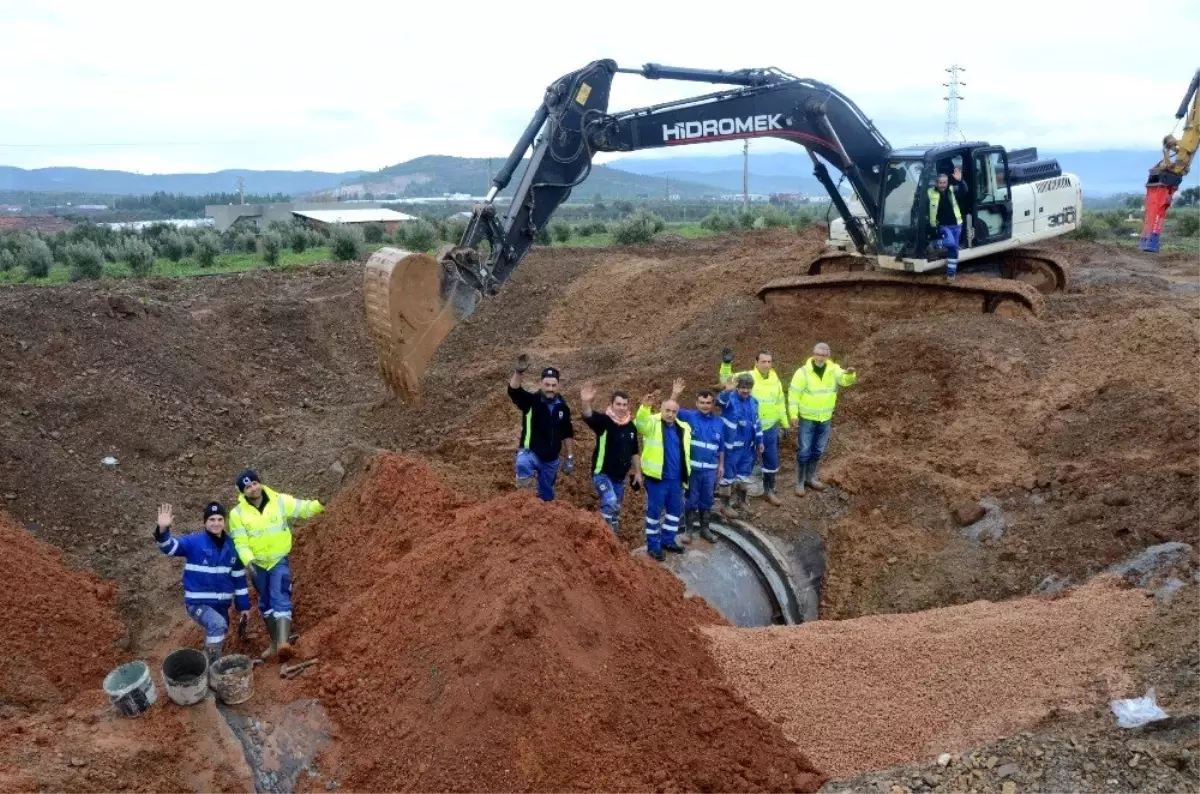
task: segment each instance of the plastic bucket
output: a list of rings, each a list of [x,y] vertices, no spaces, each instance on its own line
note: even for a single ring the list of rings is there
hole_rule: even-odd
[[[253,663],[249,656],[238,654],[220,657],[210,668],[209,682],[217,696],[224,704],[232,705],[244,702],[252,696],[252,681]]]
[[[146,711],[157,700],[157,692],[147,664],[141,661],[135,661],[120,666],[109,673],[103,681],[103,688],[115,708],[122,716],[135,717]]]
[[[184,706],[192,705],[201,702],[208,694],[208,658],[203,652],[190,648],[175,650],[163,660],[162,673],[168,697],[177,704]]]

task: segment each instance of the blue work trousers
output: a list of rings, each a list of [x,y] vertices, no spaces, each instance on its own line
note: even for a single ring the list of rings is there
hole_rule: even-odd
[[[693,462],[692,471],[689,477],[689,485],[686,501],[686,510],[710,511],[714,503],[714,493],[717,482],[717,470],[714,463],[714,468],[700,468]]]
[[[776,424],[768,430],[764,431],[763,436],[764,449],[762,459],[762,469],[763,474],[775,473],[779,471],[780,426]]]
[[[955,275],[958,263],[959,252],[962,227],[958,225],[952,226],[939,226],[938,230],[940,245],[947,251],[947,275]]]
[[[292,618],[292,579],[288,557],[286,557],[270,569],[266,570],[254,565],[249,566],[258,595],[260,611],[264,618]]]
[[[552,501],[555,497],[555,484],[560,462],[557,458],[550,462],[542,461],[531,449],[523,448],[517,451],[515,462],[516,476],[518,487],[528,487],[536,474],[537,496],[544,501]]]
[[[801,419],[799,424],[798,437],[797,465],[800,470],[810,462],[819,460],[825,451],[830,431],[832,420],[820,421]]]
[[[617,532],[619,517],[625,491],[625,480],[615,482],[605,474],[594,474],[592,480],[600,500],[599,511],[614,532]]]
[[[227,635],[229,626],[228,611],[223,613],[208,605],[187,605],[186,610],[189,617],[203,628],[205,633],[205,644],[218,644],[223,642]]]
[[[680,520],[683,510],[684,488],[681,480],[671,480],[667,481],[646,477],[646,506],[645,529],[648,552],[660,551],[663,544],[670,545],[675,544]]]
[[[752,473],[756,457],[756,442],[752,439],[738,446],[731,445],[726,447],[723,476],[719,482],[723,486],[736,482],[748,482]]]

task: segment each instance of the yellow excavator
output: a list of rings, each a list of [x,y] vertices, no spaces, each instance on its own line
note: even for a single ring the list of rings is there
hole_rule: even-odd
[[[495,177],[484,202],[476,206],[459,244],[442,247],[436,256],[385,247],[370,257],[363,277],[368,325],[378,346],[383,377],[395,395],[413,397],[438,346],[460,320],[470,315],[484,296],[494,295],[524,258],[556,210],[589,175],[595,152],[621,152],[770,136],[804,146],[839,218],[831,249],[797,276],[765,284],[758,294],[768,305],[786,305],[801,293],[830,290],[901,300],[912,306],[948,299],[973,311],[1009,315],[1040,311],[1042,295],[1066,289],[1067,271],[1053,256],[1028,246],[1075,230],[1083,215],[1080,181],[1052,159],[1039,159],[1035,148],[1013,151],[980,140],[894,149],[853,101],[828,84],[793,76],[775,68],[716,71],[647,64],[638,68],[620,68],[613,60],[597,60],[552,82],[525,131]],[[965,222],[957,279],[944,277],[947,261],[930,221],[929,193],[938,176],[959,170],[968,189],[959,203]],[[610,89],[616,73],[720,85],[713,93],[615,113],[608,112]],[[494,203],[528,154],[528,162],[503,215]],[[827,162],[848,182],[853,194],[849,204],[831,177]]]
[[[1158,253],[1163,225],[1175,193],[1189,172],[1192,161],[1200,145],[1200,69],[1197,69],[1176,114],[1176,120],[1184,120],[1184,129],[1179,139],[1172,133],[1163,138],[1163,158],[1151,168],[1146,186],[1143,227],[1138,246],[1144,252]]]

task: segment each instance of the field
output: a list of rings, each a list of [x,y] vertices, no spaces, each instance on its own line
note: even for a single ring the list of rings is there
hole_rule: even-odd
[[[1195,545],[1200,516],[1200,265],[1195,250],[1146,255],[1114,239],[1057,241],[1051,248],[1069,264],[1071,284],[1035,319],[903,310],[888,316],[827,296],[776,315],[754,295],[761,283],[799,272],[823,247],[823,228],[765,228],[715,234],[694,225],[667,227],[653,243],[613,246],[600,235],[537,247],[501,291],[447,338],[412,405],[386,393],[363,315],[363,249],[355,260],[335,262],[321,246],[265,269],[258,254],[222,255],[196,279],[194,266],[158,260],[152,277],[93,281],[19,284],[0,288],[0,517],[0,529],[24,544],[0,607],[0,657],[0,791],[656,790],[661,791],[1191,791],[1199,786],[1200,564]],[[559,478],[559,500],[547,506],[513,487],[512,456],[519,418],[503,388],[518,353],[562,369],[564,394],[574,408],[584,381],[641,394],[683,376],[690,391],[714,384],[723,346],[745,367],[756,348],[769,347],[785,382],[818,340],[859,372],[859,384],[841,394],[823,475],[829,490],[793,497],[795,440],[783,447],[782,507],[755,501],[755,523],[785,539],[815,529],[829,552],[820,621],[800,626],[737,630],[642,554],[641,494],[630,495],[619,539],[607,532],[585,473]],[[259,667],[252,700],[238,707],[156,705],[139,721],[113,715],[97,678],[114,663],[144,658],[154,669],[173,648],[199,645],[201,632],[182,612],[178,562],[164,559],[150,539],[157,504],[171,501],[189,530],[210,497],[232,504],[236,471],[253,465],[272,487],[323,501],[327,514],[295,528],[296,650],[321,664],[291,682]],[[1153,729],[1118,729],[1108,702],[1142,695],[1150,685],[1172,720]],[[1142,580],[1109,569],[1163,544],[1172,544]],[[974,537],[960,518],[982,504],[994,534]],[[65,635],[37,631],[55,625],[69,603],[82,617]],[[589,461],[594,435],[577,419],[577,460]],[[249,639],[232,645],[256,654],[265,638],[256,614]],[[252,733],[254,748],[286,747],[270,764],[242,747]]]

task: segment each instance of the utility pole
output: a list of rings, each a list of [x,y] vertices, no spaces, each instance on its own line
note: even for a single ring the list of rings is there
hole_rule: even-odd
[[[748,188],[749,182],[748,178],[749,174],[748,167],[748,154],[749,140],[745,139],[743,149],[743,211],[749,212],[749,193]]]
[[[958,73],[967,71],[962,67],[955,64],[944,70],[950,74],[950,82],[942,84],[949,89],[948,95],[943,98],[947,101],[947,112],[944,133],[944,141],[950,141],[957,137],[963,137],[958,122],[958,102],[963,99],[958,90],[960,86],[966,86],[965,82],[959,82]]]

